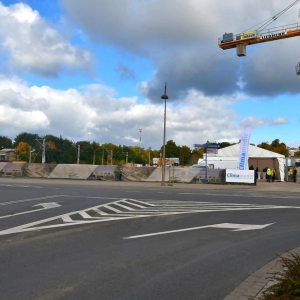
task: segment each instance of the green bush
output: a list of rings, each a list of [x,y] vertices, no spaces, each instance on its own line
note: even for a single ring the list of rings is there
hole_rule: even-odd
[[[295,300],[300,299],[300,257],[298,254],[290,253],[291,257],[288,258],[280,257],[280,261],[284,269],[279,273],[274,274],[277,282],[273,285],[269,287],[264,291],[263,296],[258,299],[261,300]]]

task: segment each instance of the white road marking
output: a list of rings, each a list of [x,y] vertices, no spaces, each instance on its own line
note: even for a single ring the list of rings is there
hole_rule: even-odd
[[[45,209],[49,209],[57,207],[60,207],[61,205],[55,202],[49,202],[47,203],[42,203],[34,205],[33,207],[37,206],[41,206],[45,208]]]
[[[191,193],[193,192],[187,193],[176,193],[179,195],[191,195],[208,196],[235,197],[240,197],[247,198],[245,197],[258,198],[269,198],[288,199],[299,199],[300,197],[300,196],[295,193],[295,197],[294,195],[288,195],[288,196],[281,194],[272,194],[268,193],[262,194],[255,194],[255,192],[252,192],[250,195],[249,191],[245,191],[247,192],[243,194],[235,194],[215,193]]]
[[[37,206],[42,206],[44,207],[39,209],[28,211],[22,212],[8,215],[2,216],[1,215],[0,219],[2,219],[10,217],[14,217],[14,216],[26,214],[36,212],[43,210],[49,209],[57,207],[58,207],[62,206],[54,202],[52,203],[43,203],[35,205],[32,207]]]
[[[116,205],[121,207],[130,211],[134,211],[136,210],[132,208],[124,205],[120,203],[117,203]]]
[[[105,205],[102,206],[108,209],[117,213],[121,213],[123,212],[111,206],[112,203]]]
[[[152,233],[148,234],[125,237],[122,239],[133,239],[147,237],[167,234],[174,233],[189,231],[207,228],[223,228],[236,229],[231,231],[235,231],[254,230],[262,229],[275,223],[273,223],[262,225],[241,224],[221,223],[223,224],[219,224],[211,225],[197,227],[175,230],[160,232]]]
[[[138,205],[138,204],[131,202],[129,202],[125,200],[121,200],[121,202],[129,203],[130,205],[140,208],[147,208],[147,206]]]
[[[102,215],[107,215],[109,214],[105,212],[100,210],[101,209],[96,208],[92,209],[99,214]]]
[[[169,200],[161,201],[150,199],[145,200],[145,201],[133,199],[119,199],[119,200],[101,205],[99,205],[82,210],[76,211],[46,219],[26,224],[9,229],[0,231],[0,235],[4,235],[9,234],[27,231],[31,231],[50,228],[56,228],[69,226],[103,222],[120,220],[138,218],[163,216],[185,214],[217,212],[254,210],[281,209],[299,208],[300,207],[247,204],[225,203],[208,202],[176,201]],[[140,209],[136,208],[134,212],[127,207],[126,204],[130,205],[137,202],[141,207]],[[63,223],[52,225],[43,225],[55,220],[55,221],[59,220]],[[79,214],[85,219],[81,220],[75,220],[73,219],[76,214]],[[100,214],[97,216],[91,216],[88,212],[92,210]],[[121,204],[124,211],[114,208]],[[111,213],[102,211],[103,208],[111,211]]]
[[[62,215],[61,217],[64,223],[65,222],[71,222],[72,224],[73,221],[70,216],[71,215]],[[50,218],[51,220],[50,221],[54,220],[55,219],[57,218],[52,218],[54,219]]]
[[[29,188],[36,188],[40,189],[38,188],[44,188],[40,186],[30,186],[26,185],[14,184],[0,184],[0,186],[14,187]]]
[[[10,217],[14,217],[14,216],[26,214],[39,211],[44,210],[46,209],[44,208],[39,209],[30,211],[28,211],[22,212],[9,215],[1,216],[0,219],[2,219]]]
[[[127,199],[144,205],[152,206],[155,206],[155,204],[152,204],[148,202],[144,202],[146,201],[148,201],[143,199],[143,201],[138,200],[134,199]]]
[[[87,213],[88,212],[82,211],[78,213],[85,219],[91,219],[94,218]]]
[[[34,198],[24,199],[20,200],[16,200],[5,202],[0,203],[0,206],[9,205],[19,203],[34,201],[38,201],[40,200],[56,198],[61,197],[67,197],[67,195],[52,195],[54,196],[49,196]]]

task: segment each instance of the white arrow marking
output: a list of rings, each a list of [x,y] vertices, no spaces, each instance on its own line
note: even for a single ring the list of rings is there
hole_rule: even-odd
[[[28,211],[22,212],[14,214],[2,216],[1,215],[0,219],[11,217],[19,215],[26,214],[39,211],[47,209],[56,208],[54,207],[58,207],[62,206],[60,205],[59,204],[55,202],[50,202],[52,203],[43,203],[35,205],[32,207],[37,206],[42,206],[44,207],[39,209]]]
[[[262,229],[275,223],[273,223],[262,225],[241,224],[222,223],[220,224],[211,225],[196,227],[183,229],[168,231],[153,233],[148,234],[125,237],[122,239],[132,239],[146,237],[152,236],[161,235],[180,232],[189,231],[207,228],[219,228],[236,229],[231,231],[235,231],[252,230]]]
[[[47,203],[42,203],[34,205],[33,207],[38,206],[43,206],[44,209],[49,209],[57,207],[60,207],[61,205],[55,202],[51,202]]]

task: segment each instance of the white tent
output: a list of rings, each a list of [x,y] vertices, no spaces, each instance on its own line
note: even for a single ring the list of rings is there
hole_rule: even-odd
[[[260,172],[266,167],[273,168],[277,169],[277,180],[284,181],[285,156],[274,152],[270,151],[251,145],[249,145],[248,156],[248,166],[252,165],[254,168],[258,167]],[[240,148],[240,144],[237,144],[230,146],[218,150],[218,154],[214,156],[220,158],[222,157],[225,159],[229,157],[238,159],[239,155]]]

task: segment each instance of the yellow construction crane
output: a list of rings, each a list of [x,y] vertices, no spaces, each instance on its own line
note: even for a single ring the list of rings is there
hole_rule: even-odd
[[[235,35],[232,33],[227,33],[223,34],[223,37],[219,39],[219,47],[224,50],[236,48],[236,52],[238,57],[246,56],[246,46],[262,43],[278,40],[299,36],[300,36],[300,23],[298,23],[267,29],[266,29],[271,23],[275,21],[284,13],[290,8],[300,1],[298,0],[291,4],[282,11],[276,15],[255,26],[261,25],[257,29],[253,30],[247,30],[241,33]],[[296,71],[297,75],[300,75],[300,62],[296,67]],[[300,18],[300,12],[299,15]]]

